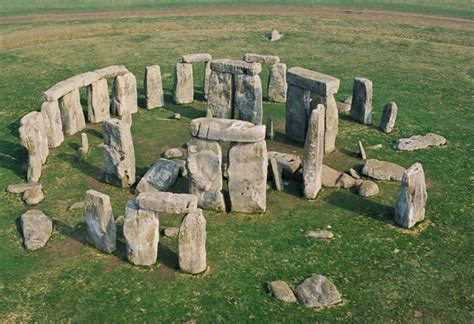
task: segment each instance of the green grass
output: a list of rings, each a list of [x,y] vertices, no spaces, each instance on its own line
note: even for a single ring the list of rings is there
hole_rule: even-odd
[[[351,154],[360,138],[367,146],[382,143],[385,147],[379,151],[368,151],[369,157],[392,161],[407,167],[418,161],[424,165],[428,186],[427,220],[412,231],[401,231],[391,223],[399,183],[379,182],[381,195],[367,200],[347,190],[323,189],[316,201],[308,202],[300,196],[301,184],[292,181],[284,193],[268,192],[268,212],[263,215],[222,214],[205,212],[208,226],[208,274],[192,277],[177,271],[176,240],[161,238],[158,264],[149,268],[134,267],[125,261],[123,239],[120,234],[118,253],[107,256],[84,244],[84,228],[81,211],[65,211],[71,203],[83,200],[85,191],[92,188],[111,195],[115,215],[123,214],[126,201],[134,197],[131,192],[103,184],[100,127],[88,124],[91,153],[83,162],[73,158],[80,140],[79,134],[67,138],[60,148],[51,151],[42,179],[46,200],[36,207],[55,219],[55,232],[46,247],[34,252],[25,251],[16,224],[18,217],[27,209],[18,196],[0,193],[0,317],[2,321],[149,322],[179,322],[195,319],[199,322],[419,322],[471,322],[473,312],[472,166],[473,160],[472,95],[474,71],[473,31],[468,22],[461,28],[450,28],[438,20],[427,26],[397,22],[361,21],[355,16],[338,20],[307,16],[277,15],[270,14],[258,16],[225,15],[211,19],[204,15],[114,19],[2,23],[0,98],[0,188],[24,181],[26,174],[26,151],[20,146],[17,136],[18,118],[41,106],[41,93],[53,84],[74,74],[113,64],[125,64],[137,77],[141,107],[143,103],[143,72],[146,65],[161,64],[167,101],[166,108],[149,111],[142,109],[135,115],[132,130],[140,175],[168,147],[182,146],[189,139],[188,124],[190,119],[205,115],[206,104],[200,101],[188,106],[170,105],[173,66],[184,53],[208,51],[216,57],[240,58],[246,51],[279,55],[288,66],[301,66],[339,77],[342,81],[338,99],[351,93],[352,79],[356,76],[364,76],[374,81],[374,121],[378,122],[383,105],[389,101],[397,101],[399,112],[396,131],[388,135],[341,117],[337,151],[325,157],[326,163],[343,171],[362,162]],[[325,274],[336,284],[344,299],[343,305],[317,312],[297,305],[285,305],[268,296],[264,286],[267,281],[280,279],[294,285],[312,273]],[[390,147],[397,138],[434,131],[448,138],[448,147],[412,152],[397,152]],[[303,148],[284,140],[284,105],[265,102],[265,114],[274,116],[277,140],[268,143],[269,148],[301,154]],[[331,225],[336,238],[328,242],[315,241],[302,237],[301,231],[322,228]],[[83,1],[74,6],[69,2],[61,2],[60,10],[95,10],[93,3]],[[286,36],[276,44],[266,41],[264,35],[276,25]],[[161,227],[179,224],[180,217],[162,215]],[[195,68],[195,86],[199,97],[202,83],[202,67]],[[176,123],[159,120],[180,111],[184,119]],[[60,2],[35,2],[48,10]],[[450,10],[458,5],[436,2]],[[269,71],[265,68],[261,76],[265,84]]]

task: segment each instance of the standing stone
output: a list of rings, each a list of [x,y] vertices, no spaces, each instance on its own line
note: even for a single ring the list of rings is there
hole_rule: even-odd
[[[277,161],[274,157],[269,157],[269,164],[272,177],[274,184],[276,190],[280,192],[283,190],[282,171],[282,167]]]
[[[350,114],[352,118],[360,123],[365,124],[372,124],[372,96],[373,94],[372,81],[367,79],[358,77],[354,79],[353,86],[353,94]]]
[[[188,213],[183,219],[179,229],[178,242],[179,266],[182,271],[192,274],[198,274],[203,272],[207,269],[206,258],[206,222],[201,209],[197,209],[196,211]]]
[[[425,207],[427,199],[427,195],[424,171],[422,166],[420,163],[416,163],[404,172],[401,185],[401,189],[398,198],[395,210],[395,222],[400,226],[407,228],[411,228],[417,223],[422,221],[425,216]]]
[[[102,126],[103,138],[104,138],[103,153],[105,164],[105,182],[123,187],[131,186],[135,181],[136,172],[135,165],[135,160],[134,147],[130,130],[130,126],[126,123],[117,119],[111,119],[104,122]]]
[[[116,227],[112,210],[112,208],[109,196],[94,190],[88,190],[85,195],[84,221],[86,225],[87,242],[98,249],[106,253],[112,253],[116,248]]]
[[[229,119],[233,118],[233,85],[232,74],[212,71],[209,78],[208,101],[208,109],[214,118],[225,118]]]
[[[97,123],[101,122],[110,118],[110,103],[108,87],[107,80],[102,78],[87,87],[88,99],[88,121],[92,123]]]
[[[53,148],[59,147],[64,140],[64,135],[62,129],[61,113],[59,109],[59,105],[57,100],[49,102],[47,101],[43,102],[41,109],[41,114],[43,115],[43,119],[48,140],[48,147]]]
[[[191,63],[177,63],[175,67],[174,74],[173,99],[175,104],[188,104],[193,102],[194,93],[193,74],[193,69]]]
[[[315,199],[322,186],[322,173],[324,150],[324,121],[325,113],[323,105],[318,105],[311,113],[304,148],[304,161],[303,168],[304,190],[304,194],[307,199]]]
[[[288,138],[297,142],[304,143],[305,139],[311,100],[311,92],[294,85],[290,84],[288,86],[288,92],[286,104],[286,116],[285,133]]]
[[[274,139],[274,129],[273,120],[271,116],[269,116],[267,120],[266,127],[266,138],[272,140]]]
[[[129,72],[125,74],[117,76],[114,81],[113,87],[113,91],[112,104],[111,111],[117,116],[123,116],[126,112],[130,113],[135,113],[138,111],[137,100],[137,84],[135,76]]]
[[[157,259],[158,253],[159,231],[159,224],[158,213],[148,210],[141,210],[136,202],[132,200],[127,203],[125,211],[123,230],[127,253],[127,258],[129,262],[135,265],[148,266],[155,264]]]
[[[335,144],[338,131],[339,117],[337,106],[335,99],[333,95],[325,96],[317,95],[313,95],[312,98],[313,100],[312,105],[322,104],[325,108],[325,123],[324,146],[324,152],[329,153],[334,151],[336,147]]]
[[[208,98],[209,86],[209,82],[210,76],[212,71],[210,65],[210,61],[208,61],[203,64],[205,64],[204,71],[204,77],[203,86],[204,98],[206,99]]]
[[[59,99],[59,108],[61,112],[61,116],[63,131],[65,135],[73,135],[86,127],[85,119],[80,100],[80,96],[79,89],[76,89],[71,92],[65,95]]]
[[[36,250],[44,246],[47,242],[52,234],[53,226],[51,219],[47,216],[40,210],[29,210],[23,214],[20,219],[22,233],[24,240],[24,246],[29,250]]]
[[[259,75],[252,76],[243,74],[238,74],[235,78],[236,87],[235,85],[234,106],[234,118],[240,120],[248,121],[258,125],[262,124],[263,116],[262,87]]]
[[[388,133],[392,132],[393,129],[396,121],[398,108],[395,102],[388,102],[384,107],[381,118],[379,128],[384,131],[382,132]]]
[[[217,141],[208,140],[192,137],[187,144],[188,153],[186,165],[190,181],[189,184],[189,192],[198,197],[198,206],[207,210],[225,211],[225,207],[224,198],[222,192],[222,153],[220,145]]]
[[[173,161],[166,159],[160,159],[154,163],[140,180],[136,188],[137,192],[156,192],[167,191],[176,181],[179,174],[180,169],[178,164]]]
[[[152,109],[158,107],[164,107],[164,99],[162,81],[160,66],[158,65],[152,65],[154,66],[149,66],[145,68],[144,83],[144,88],[146,100],[146,109]]]
[[[276,102],[285,103],[286,101],[288,84],[287,86],[286,73],[287,68],[286,64],[282,63],[278,63],[271,65],[270,70],[268,85],[268,97],[269,101]]]
[[[266,208],[266,186],[268,167],[268,155],[265,141],[251,143],[232,143],[229,151],[228,184],[232,210],[236,212],[249,213],[265,212]]]

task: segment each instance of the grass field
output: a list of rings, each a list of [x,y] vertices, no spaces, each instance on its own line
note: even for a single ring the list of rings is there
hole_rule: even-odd
[[[350,94],[354,76],[364,76],[374,81],[374,119],[377,124],[384,103],[396,100],[399,110],[396,130],[388,135],[341,117],[336,152],[326,155],[324,163],[343,171],[362,162],[353,155],[359,138],[367,145],[384,144],[382,151],[368,151],[369,157],[392,161],[407,167],[418,161],[425,167],[429,194],[426,220],[410,231],[399,230],[392,221],[399,183],[379,182],[381,195],[364,199],[345,189],[323,189],[316,201],[310,203],[300,196],[301,184],[292,181],[282,194],[270,190],[265,215],[219,214],[205,211],[208,227],[208,273],[192,277],[177,271],[177,243],[173,239],[161,238],[158,264],[149,268],[134,267],[125,261],[123,237],[119,237],[119,252],[107,256],[84,244],[84,229],[81,210],[65,211],[70,204],[83,200],[85,190],[92,188],[111,195],[115,216],[123,214],[126,201],[134,196],[128,191],[103,184],[102,152],[97,146],[102,142],[99,125],[87,125],[92,151],[84,161],[74,159],[80,139],[79,133],[66,139],[60,148],[51,151],[42,179],[46,199],[37,207],[55,219],[55,232],[45,248],[34,252],[25,251],[17,225],[18,217],[29,208],[16,196],[2,192],[0,203],[0,317],[5,322],[31,321],[118,322],[132,321],[179,322],[195,319],[199,322],[434,322],[465,323],[473,321],[473,161],[474,27],[471,1],[369,1],[365,7],[450,15],[460,17],[416,16],[399,12],[364,12],[356,1],[337,1],[352,8],[305,6],[303,0],[291,8],[283,4],[224,7],[180,2],[161,11],[149,1],[138,1],[129,13],[129,1],[105,1],[101,9],[92,1],[0,1],[0,67],[0,188],[25,180],[27,151],[20,146],[17,136],[18,118],[41,106],[41,93],[53,84],[75,74],[114,64],[124,64],[137,76],[140,107],[144,102],[142,79],[145,65],[161,65],[167,101],[166,108],[134,114],[133,132],[139,175],[169,147],[181,146],[188,140],[188,120],[205,115],[206,103],[199,100],[188,106],[171,105],[172,69],[183,53],[210,52],[217,58],[240,58],[247,52],[278,55],[289,67],[300,66],[332,75],[342,79],[338,99]],[[281,278],[294,286],[311,273],[323,273],[334,282],[343,296],[344,304],[318,312],[295,304],[289,306],[269,297],[264,283]],[[412,152],[395,152],[390,145],[398,138],[435,131],[448,139],[448,147]],[[302,154],[302,147],[284,140],[284,105],[264,102],[265,116],[272,115],[276,125],[276,140],[268,143],[270,149]],[[323,229],[330,225],[336,238],[326,243],[302,237],[303,230]],[[280,42],[270,43],[264,37],[274,27],[286,35]],[[201,99],[202,67],[195,67],[196,96]],[[161,227],[180,224],[177,216],[162,216]],[[161,121],[176,111],[184,116],[180,122]],[[265,83],[269,72],[265,68],[261,76]],[[102,11],[92,15],[80,15],[79,12]],[[60,12],[71,12],[63,15],[46,15]]]

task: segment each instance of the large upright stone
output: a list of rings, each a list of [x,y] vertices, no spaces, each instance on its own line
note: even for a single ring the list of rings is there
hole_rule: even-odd
[[[268,155],[265,141],[251,143],[232,143],[229,152],[228,183],[232,211],[246,213],[252,213],[265,212],[266,208],[266,186],[268,167]]]
[[[208,101],[208,111],[210,111],[213,117],[218,118],[233,118],[233,81],[232,74],[212,71],[209,78]]]
[[[396,121],[398,108],[395,102],[388,102],[384,107],[381,118],[380,122],[379,127],[383,132],[388,133],[392,132],[393,129]]]
[[[365,124],[372,124],[372,96],[373,94],[372,81],[367,79],[358,77],[354,79],[353,86],[353,94],[352,99],[351,110],[350,114],[352,118],[360,123]]]
[[[134,149],[130,127],[127,123],[116,119],[111,119],[103,122],[102,129],[104,142],[103,149],[103,153],[105,164],[105,182],[123,187],[131,186],[135,182],[136,178],[135,158]]]
[[[164,106],[164,99],[162,81],[160,66],[158,65],[153,65],[145,68],[144,83],[144,88],[146,100],[146,108],[151,109]]]
[[[336,146],[335,145],[336,139],[338,132],[339,116],[337,106],[335,99],[333,95],[328,96],[312,95],[312,105],[316,105],[320,104],[324,105],[325,109],[325,122],[324,145],[324,152],[329,153],[335,150]]]
[[[265,138],[265,125],[255,125],[249,122],[231,119],[215,118],[206,118],[199,118],[191,120],[190,127],[191,135],[200,138],[219,141],[242,142],[254,142],[263,141]]]
[[[262,89],[261,81],[259,75],[252,76],[243,74],[238,74],[235,79],[234,110],[234,118],[237,119],[251,122],[258,125],[262,124],[263,114]]]
[[[311,103],[311,91],[289,84],[286,105],[286,114],[285,133],[288,138],[297,142],[304,143],[306,134],[308,117]]]
[[[177,63],[175,67],[174,74],[173,99],[175,104],[188,104],[193,102],[194,93],[193,72],[192,63]]]
[[[141,210],[136,202],[132,200],[127,203],[125,211],[123,229],[127,252],[127,258],[129,262],[135,265],[148,266],[152,265],[156,262],[158,254],[159,230],[159,224],[158,213],[148,210]]]
[[[82,130],[86,127],[85,119],[80,100],[80,96],[79,89],[76,89],[65,95],[59,99],[59,108],[61,112],[61,116],[63,131],[65,135],[72,135]]]
[[[294,85],[304,89],[309,90],[314,94],[323,96],[327,96],[334,95],[339,90],[340,80],[334,77],[321,73],[313,71],[299,67],[293,67],[288,70],[287,77],[288,84]]]
[[[268,97],[269,101],[276,102],[285,103],[287,98],[287,93],[288,87],[286,79],[287,66],[283,63],[278,63],[271,65],[270,70],[268,85]]]
[[[125,74],[117,76],[114,81],[113,87],[112,108],[111,106],[112,113],[118,116],[123,116],[128,113],[134,113],[138,111],[137,100],[137,84],[135,76],[129,72]]]
[[[416,163],[404,172],[400,191],[396,205],[395,212],[395,223],[406,228],[410,228],[425,218],[425,208],[427,199],[427,195],[424,171],[422,166],[420,163]]]
[[[222,152],[219,143],[215,141],[192,137],[187,144],[187,148],[188,152],[186,165],[189,177],[189,192],[197,196],[199,207],[209,210],[225,211],[225,207],[224,198],[222,192]]]
[[[189,213],[184,217],[180,226],[178,238],[179,267],[183,271],[192,274],[197,274],[205,271],[207,267],[206,258],[206,222],[201,209],[196,209],[198,210]]]
[[[110,103],[108,87],[107,80],[103,78],[94,82],[87,87],[88,99],[88,121],[92,123],[97,123],[101,122],[110,118]]]
[[[167,159],[160,159],[154,163],[140,180],[136,188],[139,193],[144,192],[154,192],[167,191],[176,181],[179,174],[180,169],[179,165],[175,162]]]
[[[311,113],[304,148],[304,161],[303,168],[304,190],[304,194],[307,199],[315,199],[322,186],[322,173],[324,150],[324,122],[325,110],[323,105],[318,105]]]
[[[51,219],[47,216],[40,210],[29,210],[23,214],[20,219],[22,233],[24,240],[24,246],[29,250],[36,250],[44,246],[47,242],[52,234],[53,226]]]
[[[61,113],[59,109],[59,105],[57,100],[52,102],[44,101],[41,107],[41,114],[43,115],[43,119],[45,127],[46,134],[48,139],[48,146],[51,148],[59,147],[64,140],[64,135],[62,129]]]
[[[86,227],[87,240],[89,244],[106,253],[112,253],[116,248],[116,226],[109,196],[94,190],[88,190],[85,195],[85,200],[84,219]]]
[[[137,198],[137,202],[140,208],[157,212],[172,213],[186,213],[194,211],[197,209],[197,203],[198,201],[196,195],[186,194],[177,194],[166,192],[146,192],[144,193],[140,193]]]

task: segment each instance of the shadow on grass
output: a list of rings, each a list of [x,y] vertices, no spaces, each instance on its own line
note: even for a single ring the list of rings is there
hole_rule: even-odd
[[[72,167],[78,170],[86,175],[91,177],[100,182],[101,182],[105,179],[105,175],[104,170],[93,165],[83,159],[78,159],[76,155],[72,154],[66,154],[62,153],[57,156],[64,161],[68,162]]]
[[[60,220],[56,219],[55,218],[53,222],[54,226],[54,229],[59,231],[62,235],[66,236],[82,244],[86,244],[87,240],[86,239],[86,234],[85,230],[84,225],[83,223],[78,224],[74,227],[72,227],[68,225]]]
[[[20,145],[13,142],[6,141],[4,140],[0,140],[0,168],[8,169],[14,172],[18,176],[22,178],[26,177],[26,170],[24,170],[24,166],[28,159],[27,150]]]
[[[274,134],[274,141],[282,144],[295,146],[298,147],[304,147],[304,144],[291,140],[287,138],[284,132],[280,131],[275,131]]]
[[[181,115],[190,119],[193,119],[201,117],[205,117],[206,113],[205,111],[197,109],[189,105],[178,105],[174,104],[172,99],[172,95],[168,94],[164,94],[165,100],[165,107],[162,107],[165,109],[173,113],[180,113]],[[195,100],[198,100],[198,96],[195,95]]]

